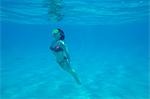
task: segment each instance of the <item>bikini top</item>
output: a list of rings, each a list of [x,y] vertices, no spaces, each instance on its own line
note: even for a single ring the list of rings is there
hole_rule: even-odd
[[[64,46],[64,42],[60,40],[56,42],[53,42],[50,47],[51,50],[55,52],[63,51],[63,49],[61,45],[63,44]]]

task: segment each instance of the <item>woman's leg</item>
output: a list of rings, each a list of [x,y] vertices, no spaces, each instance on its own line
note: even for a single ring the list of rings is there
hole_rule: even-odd
[[[82,84],[81,83],[79,79],[77,74],[74,69],[71,68],[69,69],[70,68],[66,69],[67,72],[71,74],[78,84]]]
[[[71,74],[78,84],[82,84],[81,83],[75,71],[75,70],[72,69],[69,62],[68,61],[64,61],[64,62],[60,64],[61,68],[62,68],[66,71]]]

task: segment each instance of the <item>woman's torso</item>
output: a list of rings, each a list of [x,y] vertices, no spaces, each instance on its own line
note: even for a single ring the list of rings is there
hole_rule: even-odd
[[[60,62],[63,60],[65,60],[63,59],[67,57],[65,50],[64,41],[60,40],[57,41],[54,41],[51,45],[51,50],[52,50],[54,55],[55,55],[57,61]],[[62,45],[63,45],[63,46],[62,47]]]

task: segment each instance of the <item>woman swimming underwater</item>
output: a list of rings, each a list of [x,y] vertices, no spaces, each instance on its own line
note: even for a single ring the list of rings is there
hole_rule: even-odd
[[[66,71],[73,76],[73,77],[78,84],[82,84],[81,83],[74,69],[72,69],[70,62],[70,58],[67,47],[64,42],[65,37],[64,32],[60,29],[54,29],[52,32],[52,34],[54,38],[54,40],[51,45],[50,48],[55,56],[58,64],[59,64],[62,69]]]

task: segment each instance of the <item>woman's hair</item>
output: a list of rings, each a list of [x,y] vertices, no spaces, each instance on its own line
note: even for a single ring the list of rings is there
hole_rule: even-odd
[[[60,40],[64,40],[65,39],[65,35],[63,31],[64,30],[62,30],[58,28],[57,30],[60,32],[60,37],[61,35]]]

